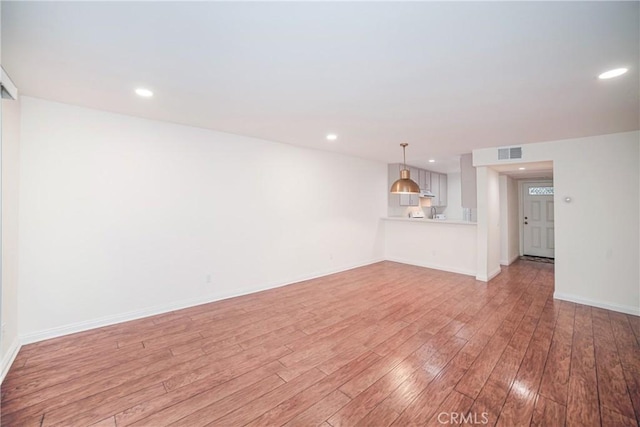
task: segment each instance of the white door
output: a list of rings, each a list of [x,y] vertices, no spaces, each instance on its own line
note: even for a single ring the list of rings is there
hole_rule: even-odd
[[[524,255],[528,255],[552,258],[554,258],[554,209],[553,182],[546,182],[524,183],[523,188],[523,249]]]

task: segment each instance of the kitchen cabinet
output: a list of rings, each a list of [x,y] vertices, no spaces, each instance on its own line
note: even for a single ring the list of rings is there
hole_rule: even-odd
[[[439,186],[440,178],[440,174],[433,172],[431,174],[431,191],[434,195],[434,196],[431,200],[431,206],[438,207],[436,206],[441,206],[440,203],[440,184]]]
[[[407,166],[410,172],[410,178],[418,184],[421,190],[426,191],[431,191],[435,196],[431,201],[431,206],[442,207],[446,206],[447,202],[447,175],[434,172],[410,166]],[[393,208],[413,206],[420,206],[420,198],[418,194],[393,194],[389,193],[388,197],[390,212],[401,212]],[[400,172],[402,168],[402,164],[395,163],[388,165],[388,189],[400,176]]]
[[[395,194],[389,193],[388,195],[389,207],[408,206],[419,206],[420,199],[418,194]],[[388,167],[388,190],[391,186],[400,177],[400,171],[402,168],[402,164],[390,164]],[[410,177],[415,181],[415,177],[419,176],[419,170],[416,168],[409,167]]]
[[[426,191],[430,191],[431,187],[431,172],[421,169],[419,169],[419,179],[418,183],[421,189],[422,190]]]
[[[447,199],[448,191],[447,187],[448,183],[448,178],[446,174],[440,174],[439,181],[439,205],[437,206],[447,206]]]
[[[419,194],[400,194],[400,206],[420,206],[420,201]],[[419,177],[419,169],[417,168],[406,166],[410,172],[410,179],[418,183]],[[399,165],[398,172],[398,176],[402,167],[402,165]]]
[[[431,200],[431,206],[436,207],[443,207],[447,206],[447,186],[448,184],[447,175],[434,172],[426,172],[430,174],[430,187],[429,189],[434,196]]]
[[[419,206],[419,195],[417,194],[400,194],[400,200],[399,202],[400,206]]]

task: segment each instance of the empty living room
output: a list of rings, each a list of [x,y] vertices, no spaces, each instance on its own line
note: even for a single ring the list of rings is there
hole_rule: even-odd
[[[0,6],[0,192],[0,425],[10,427],[235,426],[640,426],[640,1],[513,2],[99,1],[0,1]]]

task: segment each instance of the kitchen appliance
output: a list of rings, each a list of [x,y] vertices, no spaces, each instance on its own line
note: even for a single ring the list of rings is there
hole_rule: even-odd
[[[427,190],[422,190],[420,193],[419,197],[424,198],[434,198],[435,196],[431,191]]]
[[[425,217],[424,213],[421,209],[417,211],[413,211],[409,213],[409,217],[412,218],[423,218]]]

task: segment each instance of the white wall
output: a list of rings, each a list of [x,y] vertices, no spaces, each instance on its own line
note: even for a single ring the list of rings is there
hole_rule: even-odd
[[[500,201],[499,178],[498,172],[488,167],[476,167],[477,179],[477,262],[476,279],[482,281],[488,281],[500,273]]]
[[[465,208],[471,209],[475,211],[477,208],[477,179],[476,175],[477,173],[473,165],[473,155],[471,153],[461,155],[460,161],[461,191],[461,205]]]
[[[640,131],[523,145],[522,162],[554,161],[555,214],[555,297],[559,298],[630,313],[640,314],[640,272],[637,265],[640,255],[640,178]],[[497,161],[497,148],[474,150],[474,165],[481,166],[506,163]],[[563,202],[566,196],[573,198],[571,203]]]
[[[0,378],[3,378],[9,366],[19,347],[18,334],[18,251],[19,160],[20,122],[20,108],[19,101],[2,100],[2,222],[2,293],[1,322],[3,329],[0,351]]]
[[[499,175],[499,182],[500,226],[500,265],[508,265],[515,261],[519,255],[519,224],[520,224],[518,207],[519,199],[519,191],[517,181],[510,177],[505,175]]]
[[[508,176],[507,183],[508,211],[508,228],[509,232],[508,236],[507,259],[511,263],[515,261],[520,255],[520,202],[518,181],[509,177]]]
[[[206,130],[141,119],[24,97],[22,101],[22,120],[20,186],[20,278],[19,315],[20,334],[26,342],[197,303],[251,292],[382,260],[384,239],[380,218],[386,215],[387,165],[357,158]]]

